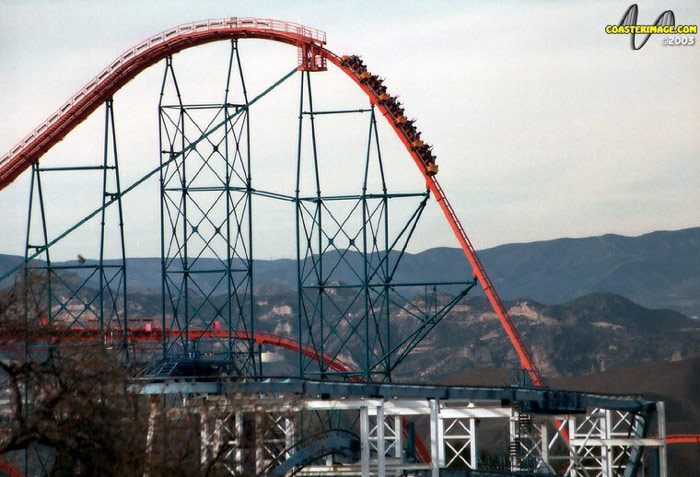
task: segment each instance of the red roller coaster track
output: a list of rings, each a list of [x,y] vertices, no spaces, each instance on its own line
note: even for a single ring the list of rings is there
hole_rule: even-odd
[[[387,119],[403,143],[426,180],[426,184],[434,195],[460,244],[473,270],[475,277],[479,280],[519,357],[521,366],[529,372],[533,381],[540,386],[542,381],[535,364],[486,272],[472,244],[435,176],[428,174],[421,158],[411,146],[410,140],[372,89],[362,81],[355,71],[343,62],[341,58],[325,48],[326,38],[325,33],[296,24],[277,20],[248,18],[231,18],[216,20],[207,20],[181,25],[163,32],[126,51],[0,160],[0,191],[21,174],[122,87],[146,68],[171,55],[188,48],[218,40],[251,38],[271,40],[296,46],[303,55],[301,68],[315,69],[312,62],[328,60],[352,78]]]

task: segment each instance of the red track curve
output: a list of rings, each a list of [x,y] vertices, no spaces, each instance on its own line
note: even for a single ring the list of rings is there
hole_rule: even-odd
[[[255,332],[252,336],[252,340],[258,345],[268,345],[301,353],[310,358],[323,363],[331,369],[338,372],[351,373],[355,372],[352,366],[339,359],[320,354],[312,347],[300,345],[296,340],[283,336],[262,332]],[[171,339],[183,338],[186,334],[189,340],[208,339],[229,339],[228,330],[223,329],[213,330],[190,330],[188,333],[167,329],[164,334],[160,328],[147,329],[146,327],[128,329],[128,343],[147,342],[162,342],[164,336]],[[29,336],[36,337],[37,341],[44,342],[49,338],[62,342],[96,342],[101,340],[101,334],[99,328],[55,328],[54,336],[47,335],[46,330],[36,329],[30,330]],[[21,343],[27,340],[25,331],[8,333],[0,328],[0,340],[5,343]],[[107,342],[121,342],[123,335],[121,330],[114,330],[105,332],[105,338]],[[231,338],[237,340],[251,340],[251,335],[247,332],[235,332],[231,334]],[[360,377],[350,377],[351,380],[361,381]]]
[[[339,359],[320,353],[311,347],[302,345],[292,338],[264,332],[254,332],[252,338],[259,345],[268,345],[301,353],[310,358],[323,363],[333,370],[339,372],[352,373],[356,371],[352,366]],[[67,340],[71,342],[93,342],[100,339],[100,330],[96,328],[72,328],[62,329],[55,329],[60,332],[60,340]],[[128,329],[128,342],[152,342],[161,343],[164,335],[161,329],[149,329],[145,327]],[[188,338],[192,340],[203,338],[214,339],[212,338],[229,339],[228,331],[222,329],[208,330],[190,330],[187,334]],[[0,328],[0,339],[6,343],[21,343],[25,341],[27,336],[24,331],[19,333],[15,332],[8,333]],[[430,453],[420,437],[416,435],[416,451],[422,462],[431,462]],[[107,341],[121,341],[122,337],[121,329],[106,333]],[[252,336],[246,332],[232,333],[231,338],[239,340],[250,340]],[[169,338],[176,338],[183,337],[186,333],[166,329],[165,336]],[[40,340],[45,341],[47,336],[39,330],[34,330],[29,336],[41,337]],[[351,381],[364,382],[362,376],[349,376]],[[402,421],[404,434],[407,432],[407,421],[404,417]],[[0,469],[14,475],[3,468],[4,462],[0,457]]]
[[[700,444],[700,434],[686,434],[684,435],[668,435],[666,438],[666,444],[679,444],[683,443]]]
[[[305,54],[309,53],[313,58],[322,57],[334,64],[352,78],[387,119],[413,159],[441,208],[500,321],[517,353],[522,367],[527,369],[536,385],[543,384],[536,366],[495,289],[466,233],[435,176],[428,175],[424,164],[417,152],[413,150],[406,134],[367,84],[363,84],[357,74],[336,55],[325,48],[325,33],[299,25],[275,20],[230,18],[221,20],[207,20],[179,26],[155,36],[126,52],[121,56],[18,145],[0,159],[0,191],[83,121],[105,101],[110,98],[123,86],[146,68],[175,53],[191,47],[219,40],[249,38],[265,39],[297,46]]]

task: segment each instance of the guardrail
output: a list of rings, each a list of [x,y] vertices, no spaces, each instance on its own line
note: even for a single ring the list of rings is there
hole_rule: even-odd
[[[174,27],[155,35],[122,53],[118,58],[96,76],[85,86],[65,103],[0,159],[0,169],[38,136],[45,131],[113,72],[131,58],[146,50],[150,49],[181,35],[220,29],[246,29],[267,30],[295,34],[322,45],[326,44],[326,33],[317,29],[311,28],[295,23],[271,19],[264,19],[244,17],[243,18],[233,17],[232,18],[203,20],[184,24]]]

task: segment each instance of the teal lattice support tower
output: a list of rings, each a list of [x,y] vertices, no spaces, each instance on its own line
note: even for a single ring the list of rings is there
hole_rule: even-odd
[[[252,198],[249,113],[247,93],[236,41],[232,41],[226,90],[223,104],[183,104],[171,58],[166,60],[159,112],[161,169],[160,174],[162,251],[163,330],[163,358],[167,360],[191,360],[225,362],[238,373],[257,376],[259,369],[256,347],[252,337],[255,330],[253,313]],[[242,94],[237,103],[231,102],[234,80]],[[204,337],[207,331],[216,331],[217,337]],[[175,103],[166,103],[168,96],[175,99]]]
[[[27,323],[32,329],[50,327],[56,339],[61,339],[61,334],[74,329],[98,329],[102,341],[118,342],[126,360],[129,356],[127,325],[128,321],[124,221],[113,99],[109,98],[105,102],[104,143],[103,157],[91,164],[44,167],[38,162],[32,164],[25,255],[24,277],[34,276],[41,279],[33,286],[28,298],[34,301],[32,308],[42,311],[37,323]],[[55,206],[47,195],[45,182],[49,176],[63,172],[85,174],[101,174],[100,197],[96,198],[102,205],[99,213],[83,222],[99,218],[97,247],[98,259],[87,260],[79,252],[74,261],[55,264],[48,250],[52,242],[52,235],[47,218],[50,213],[49,209]],[[109,202],[116,206],[109,209],[105,206]]]

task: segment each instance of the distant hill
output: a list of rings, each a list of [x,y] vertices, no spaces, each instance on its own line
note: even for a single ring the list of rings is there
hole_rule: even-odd
[[[528,298],[544,304],[561,303],[579,296],[595,292],[617,293],[649,308],[669,308],[691,316],[700,317],[700,227],[675,231],[659,231],[636,237],[613,235],[575,239],[560,239],[536,242],[504,245],[478,252],[498,291],[504,299]],[[466,280],[471,276],[470,268],[461,250],[453,248],[437,248],[414,254],[407,254],[398,270],[396,281],[414,281],[418,278],[430,281]],[[258,260],[254,262],[255,283],[259,285],[273,284],[290,288],[296,288],[296,261],[289,259],[274,260]],[[160,258],[134,258],[128,260],[130,288],[160,292]],[[22,260],[18,257],[0,254],[0,274]],[[334,278],[341,281],[352,281],[354,277],[348,266],[341,264],[335,272]],[[356,252],[350,252],[345,256],[350,264],[361,264],[361,257]],[[199,263],[203,268],[211,264],[202,258]],[[332,262],[339,255],[331,253],[327,259]]]
[[[558,388],[619,394],[639,394],[651,399],[664,401],[666,414],[668,434],[700,434],[700,358],[678,361],[657,363],[612,369],[598,374],[552,379],[552,385]],[[669,446],[669,475],[695,475],[700,467],[700,445],[679,444]]]
[[[651,363],[626,367],[619,367],[599,373],[550,379],[549,384],[556,388],[611,394],[642,395],[651,400],[661,400],[665,401],[668,434],[696,434],[700,432],[700,357],[680,361]],[[493,367],[479,367],[455,374],[444,380],[443,383],[459,385],[487,385],[497,386],[509,384],[509,374],[507,370]],[[700,467],[700,446],[684,444],[669,446],[669,457],[670,475],[689,476]]]
[[[496,287],[506,298],[527,297],[546,303],[559,303],[584,294],[599,291],[622,295],[642,305],[654,308],[669,308],[681,311],[690,316],[700,316],[700,227],[676,231],[659,231],[636,237],[626,237],[613,234],[581,239],[562,239],[522,244],[510,244],[486,250],[481,254],[487,268],[493,276]]]
[[[569,301],[561,305],[548,306],[526,299],[505,302],[513,320],[540,369],[548,376],[575,375],[602,371],[608,368],[660,361],[685,359],[700,355],[700,323],[672,310],[650,310],[618,295],[593,293]],[[517,360],[511,344],[485,297],[474,297],[465,300],[427,337],[402,366],[400,374],[434,380],[443,378],[469,368],[484,366],[517,367]]]

